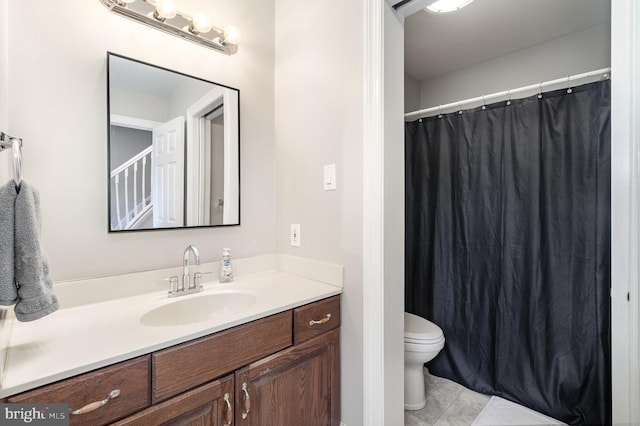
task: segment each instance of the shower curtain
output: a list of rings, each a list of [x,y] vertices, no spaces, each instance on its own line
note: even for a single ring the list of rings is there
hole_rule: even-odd
[[[572,93],[560,90],[529,98],[498,103],[481,108],[405,123],[406,189],[406,247],[405,310],[433,321],[442,328],[446,339],[444,350],[427,366],[432,374],[451,379],[481,393],[501,396],[570,424],[611,424],[610,353],[610,82],[604,81],[573,88]]]

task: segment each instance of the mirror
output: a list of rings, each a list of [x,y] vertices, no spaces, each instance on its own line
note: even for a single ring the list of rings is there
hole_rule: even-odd
[[[108,114],[109,232],[235,225],[240,224],[239,147],[239,90],[114,54],[108,52]]]

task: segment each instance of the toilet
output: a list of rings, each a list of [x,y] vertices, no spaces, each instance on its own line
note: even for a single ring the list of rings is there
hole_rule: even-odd
[[[404,321],[404,359],[405,363],[404,370],[404,378],[405,410],[418,410],[423,408],[426,404],[424,375],[423,372],[423,364],[431,360],[437,356],[444,346],[445,338],[442,330],[435,324],[423,318],[413,314],[405,312]]]

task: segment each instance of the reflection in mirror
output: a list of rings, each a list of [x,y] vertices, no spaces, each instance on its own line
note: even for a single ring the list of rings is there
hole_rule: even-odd
[[[109,166],[109,232],[190,227],[203,227],[239,224],[239,90],[108,53],[108,104],[109,126],[108,160]]]

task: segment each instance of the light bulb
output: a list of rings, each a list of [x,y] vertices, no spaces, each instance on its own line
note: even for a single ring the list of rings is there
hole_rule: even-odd
[[[238,43],[239,34],[239,30],[236,26],[232,25],[228,25],[225,29],[224,31],[223,40],[221,40],[222,44],[229,44],[234,45]]]
[[[427,11],[435,13],[445,13],[455,11],[467,5],[474,0],[439,0],[426,7]]]
[[[174,18],[177,14],[177,10],[175,6],[171,0],[156,0],[155,7],[156,5],[156,11],[154,15],[158,17],[162,20]]]
[[[192,23],[191,28],[192,26],[192,32],[199,33],[206,33],[210,31],[212,27],[212,25],[209,18],[206,14],[202,13],[196,13],[193,17]]]

